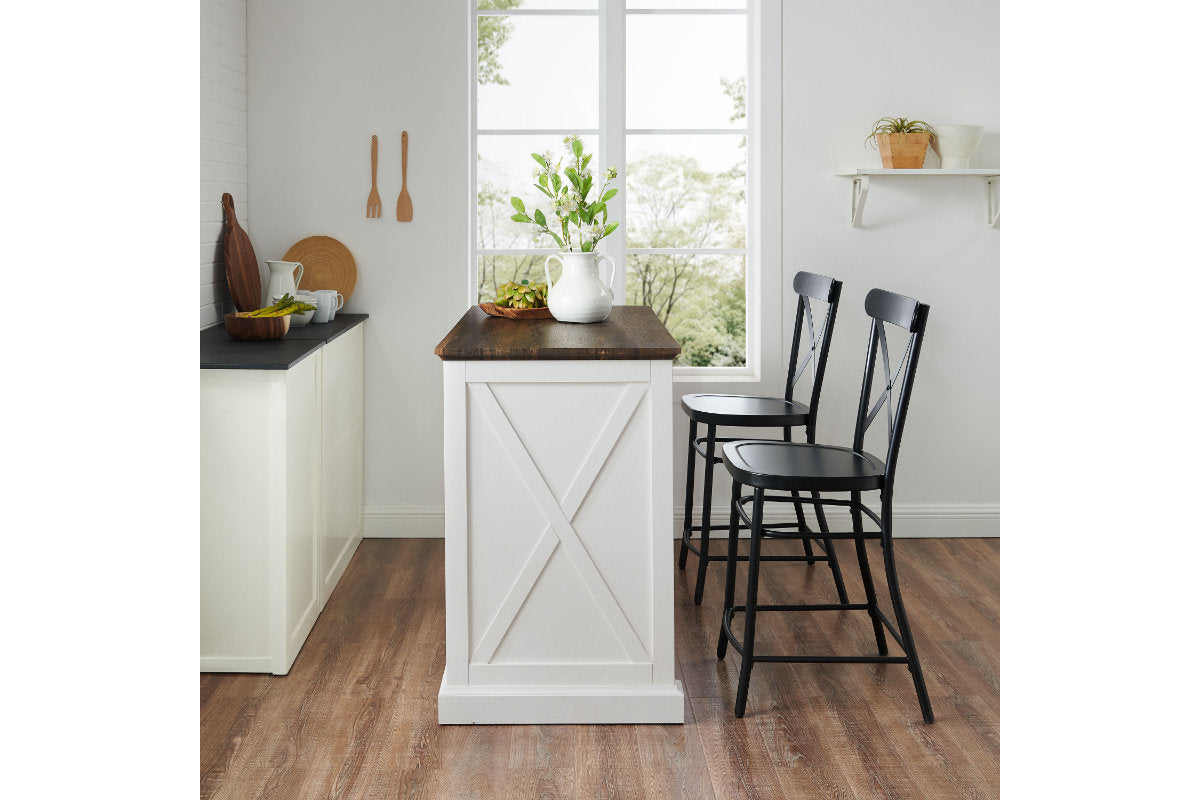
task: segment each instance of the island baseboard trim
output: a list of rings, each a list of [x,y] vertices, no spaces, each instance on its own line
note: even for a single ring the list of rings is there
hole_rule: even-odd
[[[438,697],[438,724],[682,724],[684,720],[684,695],[681,682],[676,680],[672,686],[566,686],[558,687],[484,686],[448,686],[443,678]]]

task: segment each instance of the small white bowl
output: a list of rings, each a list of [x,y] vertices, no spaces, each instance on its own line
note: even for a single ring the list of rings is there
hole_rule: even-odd
[[[309,311],[297,314],[290,315],[292,327],[301,327],[307,325],[312,319],[315,313],[315,309]]]

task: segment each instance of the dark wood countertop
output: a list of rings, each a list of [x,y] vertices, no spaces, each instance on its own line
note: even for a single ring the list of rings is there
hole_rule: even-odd
[[[553,319],[517,320],[490,316],[474,305],[435,348],[434,353],[444,360],[645,360],[672,359],[680,353],[680,346],[650,308],[645,306],[614,306],[609,317],[602,322],[581,324],[559,322]]]
[[[290,329],[283,339],[260,342],[233,340],[226,331],[223,324],[200,331],[200,369],[233,369],[286,370],[325,344],[362,323],[368,318],[368,314],[343,314],[339,313],[332,322],[318,324],[314,323]]]

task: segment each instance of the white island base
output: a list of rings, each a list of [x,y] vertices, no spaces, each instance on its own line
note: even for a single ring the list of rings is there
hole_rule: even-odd
[[[683,723],[685,695],[674,673],[671,436],[671,360],[532,360],[444,361],[446,508],[446,668],[437,700],[440,724]]]

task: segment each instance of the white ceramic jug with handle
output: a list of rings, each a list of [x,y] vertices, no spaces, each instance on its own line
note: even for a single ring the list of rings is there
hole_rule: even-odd
[[[266,261],[269,273],[267,297],[280,296],[286,293],[296,297],[298,286],[303,274],[303,265],[298,262],[276,261]]]
[[[604,320],[610,313],[614,298],[615,262],[610,256],[593,253],[562,252],[547,257],[545,264],[548,290],[547,303],[552,316],[561,322],[591,323]],[[562,267],[562,272],[558,283],[552,283],[549,271],[550,259],[558,259]],[[608,259],[610,270],[607,281],[601,281],[598,261]]]

